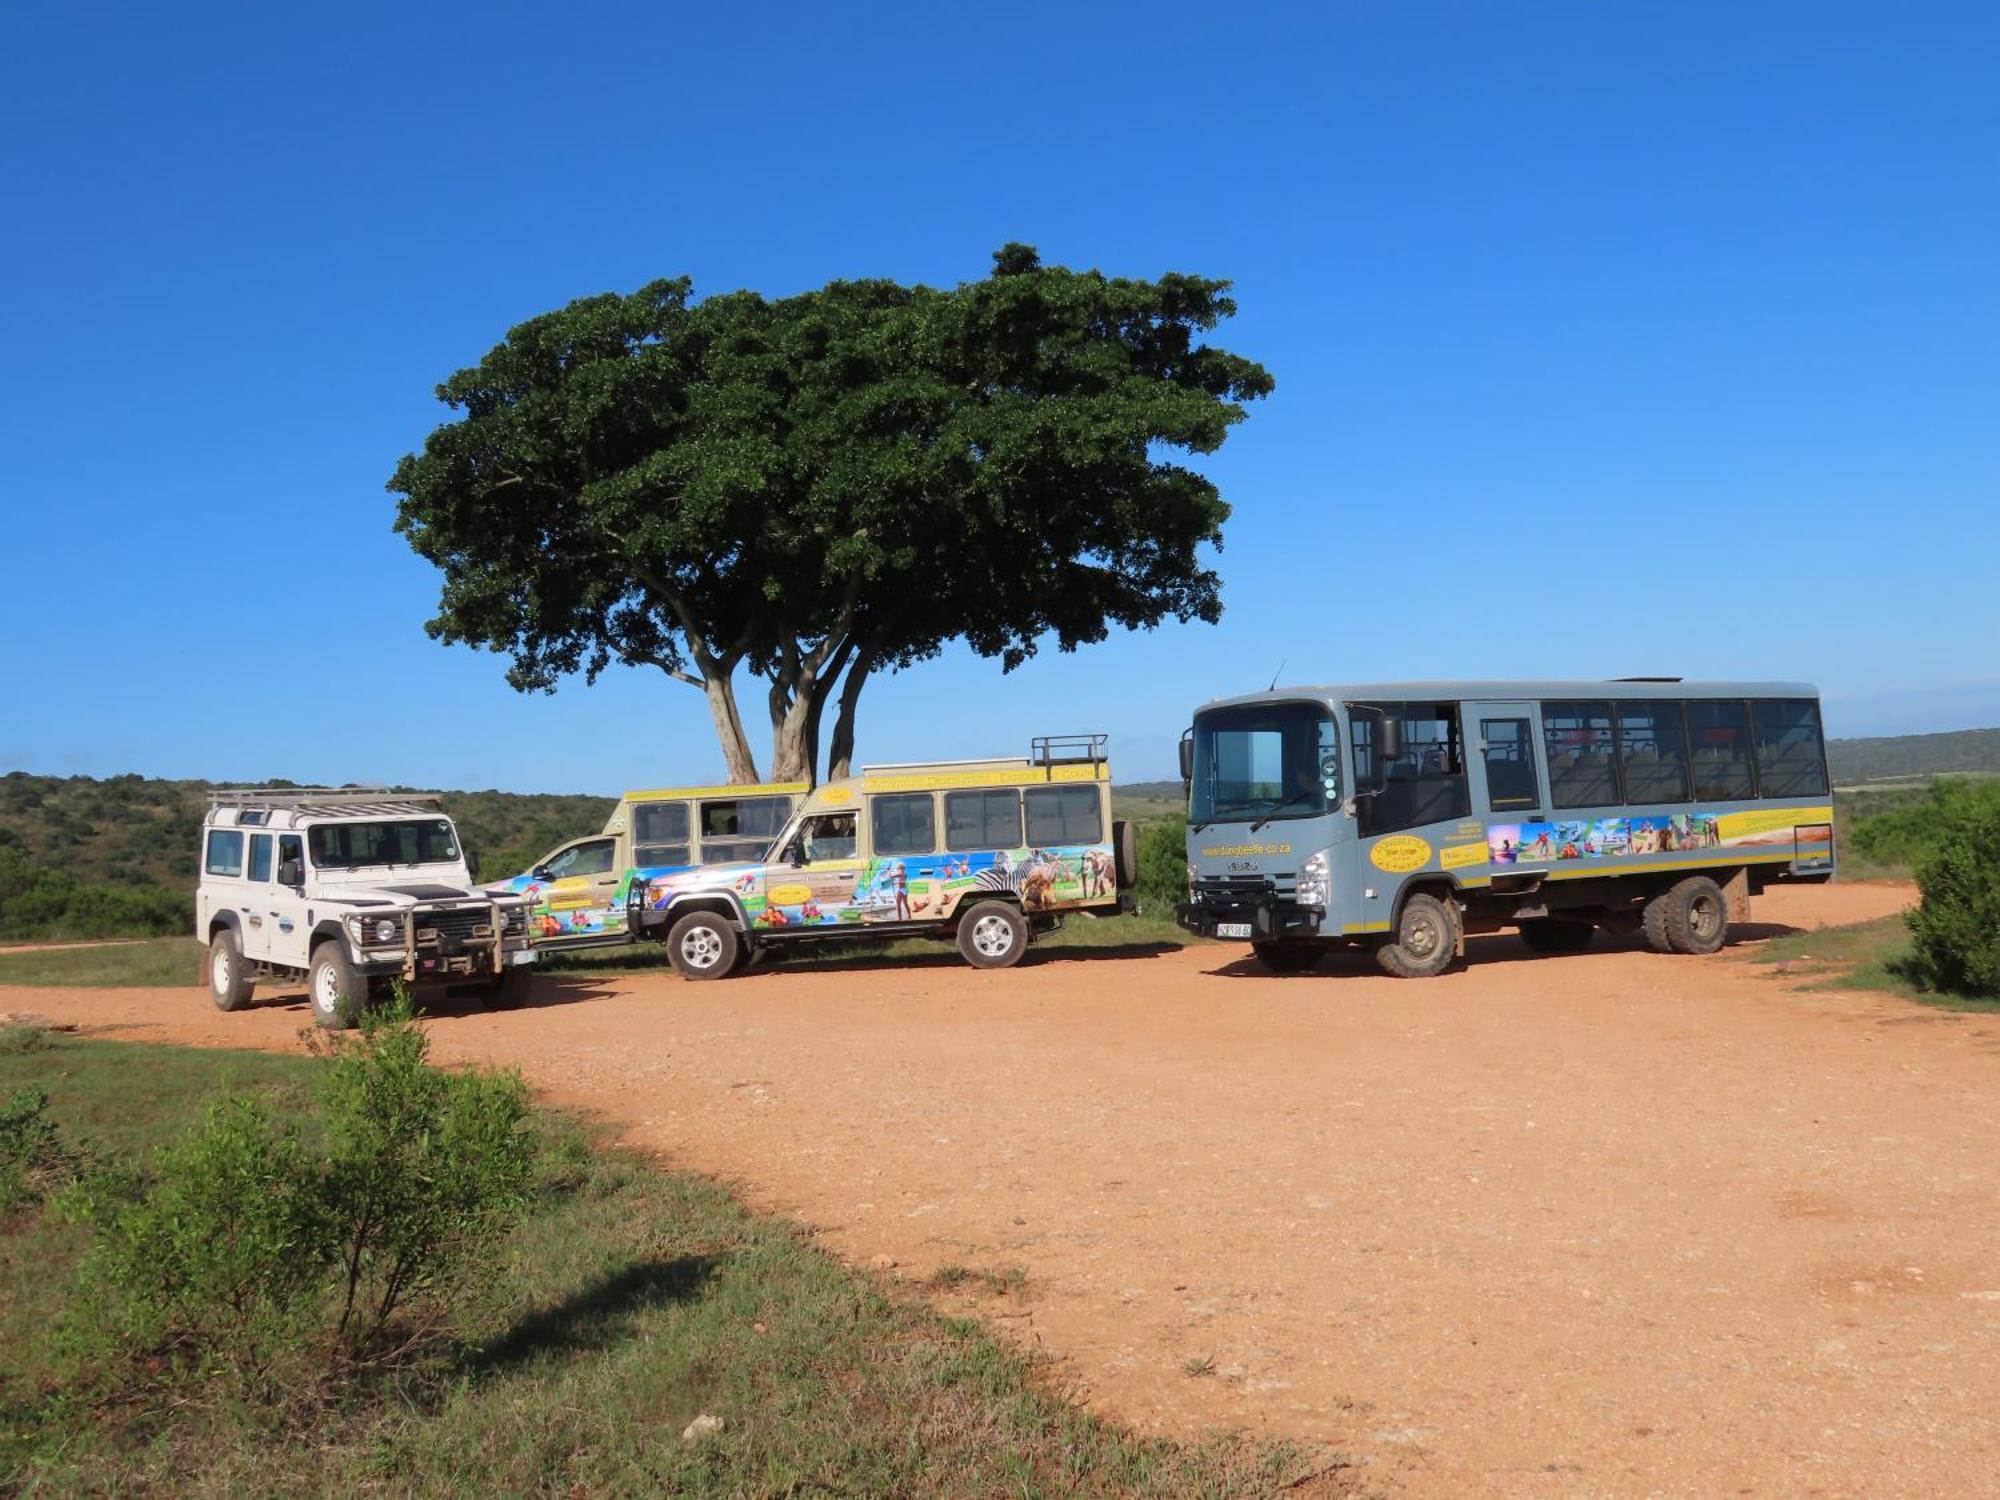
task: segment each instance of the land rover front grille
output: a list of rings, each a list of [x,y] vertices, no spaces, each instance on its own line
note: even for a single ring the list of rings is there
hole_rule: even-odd
[[[454,951],[472,942],[490,941],[492,937],[491,908],[484,906],[469,906],[451,910],[419,910],[415,915],[417,941],[420,946],[435,942],[445,951]]]

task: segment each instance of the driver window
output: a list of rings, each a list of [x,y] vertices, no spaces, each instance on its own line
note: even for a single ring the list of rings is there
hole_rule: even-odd
[[[615,855],[615,841],[611,839],[600,839],[573,846],[563,851],[548,862],[549,874],[555,878],[582,877],[606,874],[611,871]]]
[[[799,843],[807,863],[854,858],[856,850],[856,816],[853,812],[816,815],[805,819],[801,827]]]

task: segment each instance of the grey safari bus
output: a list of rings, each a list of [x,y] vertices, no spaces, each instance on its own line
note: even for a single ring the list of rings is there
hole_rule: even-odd
[[[1637,678],[1612,680],[1362,684],[1278,689],[1204,705],[1181,741],[1181,773],[1188,787],[1188,900],[1176,909],[1180,925],[1201,935],[1245,941],[1272,972],[1309,971],[1334,947],[1370,947],[1388,974],[1412,978],[1437,975],[1464,953],[1464,936],[1515,928],[1533,951],[1552,954],[1583,950],[1598,932],[1642,932],[1659,952],[1708,954],[1723,946],[1730,922],[1747,920],[1750,898],[1775,881],[1825,882],[1834,876],[1832,809],[1817,690],[1805,684]]]

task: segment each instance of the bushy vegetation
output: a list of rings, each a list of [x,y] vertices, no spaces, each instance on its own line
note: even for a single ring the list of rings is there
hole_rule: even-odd
[[[1186,817],[1175,814],[1140,827],[1138,848],[1138,887],[1141,901],[1146,910],[1172,918],[1174,905],[1187,899]]]
[[[473,1273],[418,1277],[440,1312],[423,1342],[354,1345],[332,1334],[341,1241],[324,1228],[325,1174],[344,1152],[327,1112],[343,1109],[325,1061],[37,1036],[20,1051],[0,1047],[0,1097],[47,1078],[53,1098],[34,1112],[124,1163],[125,1189],[93,1182],[92,1198],[161,1246],[179,1294],[153,1328],[189,1327],[187,1308],[205,1308],[197,1339],[105,1352],[89,1342],[77,1305],[91,1285],[115,1326],[132,1296],[158,1297],[169,1279],[128,1251],[108,1288],[104,1221],[45,1207],[0,1222],[0,1493],[516,1495],[1059,1494],[1089,1497],[1336,1493],[1346,1472],[1337,1455],[1226,1439],[1193,1446],[1136,1438],[1067,1403],[1035,1369],[964,1319],[940,1317],[890,1285],[842,1266],[791,1223],[750,1215],[716,1184],[608,1149],[578,1120],[535,1116],[531,1168],[498,1217],[479,1219],[458,1263]],[[435,1120],[436,1077],[417,1077],[411,1051],[387,1056],[354,1052],[351,1106],[388,1104],[407,1130]],[[1006,1305],[1036,1295],[1032,1280],[1008,1270],[957,1278],[953,1297]],[[262,1371],[244,1369],[231,1319],[244,1306]],[[413,1156],[403,1163],[421,1177],[438,1158]],[[287,1246],[317,1269],[301,1275]]]
[[[1921,983],[1934,990],[1983,998],[2000,997],[2000,784],[1942,783],[1922,810],[1923,837],[1915,867],[1922,901],[1907,917],[1914,945],[1910,960]]]
[[[16,1211],[40,1203],[47,1195],[72,1180],[79,1163],[78,1155],[65,1141],[55,1121],[47,1114],[49,1097],[44,1089],[31,1085],[0,1098],[0,1222]],[[0,1041],[11,1054],[40,1049],[29,1042],[40,1035],[27,1028],[12,1028],[0,1034]]]
[[[2000,781],[1945,777],[1924,788],[1873,798],[1862,805],[1846,840],[1853,851],[1882,864],[1915,869],[1937,847],[1950,830],[1970,818],[2000,814]]]
[[[193,929],[192,893],[182,893],[157,885],[111,885],[82,881],[67,869],[39,862],[17,847],[0,842],[0,942],[40,939],[82,939],[163,934]]]

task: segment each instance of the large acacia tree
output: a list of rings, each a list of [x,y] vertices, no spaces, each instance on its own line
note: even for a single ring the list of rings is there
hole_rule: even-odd
[[[1173,273],[1145,282],[1042,266],[1031,247],[1006,246],[988,278],[946,290],[858,280],[779,300],[744,291],[694,300],[686,278],[581,300],[517,326],[475,366],[445,380],[437,394],[456,414],[396,467],[397,528],[444,576],[432,637],[506,653],[516,688],[547,691],[577,671],[592,680],[613,662],[652,667],[705,693],[731,779],[759,778],[734,685],[742,667],[766,683],[773,779],[813,779],[829,710],[828,773],[846,774],[860,693],[871,674],[922,660],[957,639],[1011,671],[1051,637],[1062,650],[1162,621],[1219,618],[1218,580],[1200,550],[1219,543],[1228,508],[1214,485],[1178,459],[1213,451],[1273,380],[1259,365],[1199,341],[1235,308],[1225,282]]]

